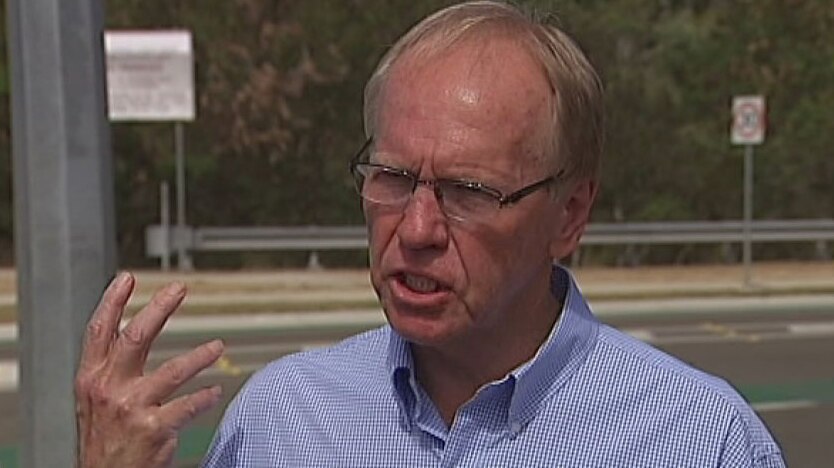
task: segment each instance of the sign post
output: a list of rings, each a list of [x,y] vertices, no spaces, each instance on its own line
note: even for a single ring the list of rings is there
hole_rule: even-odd
[[[753,146],[764,143],[766,124],[766,116],[765,97],[758,95],[751,96],[735,96],[732,101],[732,112],[733,116],[731,132],[731,144],[745,145],[744,162],[743,201],[743,245],[744,287],[749,288],[752,284],[752,234],[751,230],[753,213]]]
[[[193,121],[195,117],[195,99],[193,69],[192,37],[190,32],[185,30],[164,31],[108,31],[105,35],[105,47],[107,55],[107,71],[109,115],[111,121],[174,121],[176,216],[176,227],[173,238],[180,270],[191,270],[193,265],[184,241],[187,230],[186,215],[185,165],[183,121]]]

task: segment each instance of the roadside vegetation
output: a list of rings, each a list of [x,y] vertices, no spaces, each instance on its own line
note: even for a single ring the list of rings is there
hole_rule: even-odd
[[[707,220],[740,219],[742,211],[742,149],[729,144],[730,98],[739,94],[766,94],[770,121],[766,143],[756,149],[755,219],[830,218],[834,212],[834,105],[834,40],[834,4],[826,0],[667,0],[555,1],[533,0],[520,2],[538,11],[553,11],[587,50],[600,70],[607,88],[608,131],[601,192],[592,221]],[[194,35],[198,119],[186,126],[188,221],[196,225],[326,225],[362,223],[347,170],[347,161],[364,140],[361,120],[362,86],[385,48],[414,21],[449,0],[182,0],[107,0],[108,29],[189,28]],[[159,182],[173,182],[173,130],[171,124],[113,124],[120,259],[124,266],[151,266],[144,256],[144,226],[157,222]],[[8,65],[2,56],[0,68],[0,265],[12,264],[10,133]],[[198,267],[247,267],[304,266],[306,254],[234,254],[197,257]],[[722,246],[653,248],[641,256],[646,263],[717,263],[732,258]],[[800,259],[813,257],[813,245],[758,245],[757,259]],[[322,253],[322,261],[329,266],[363,266],[367,260],[362,252]],[[583,263],[616,264],[621,249],[599,249],[583,253]]]

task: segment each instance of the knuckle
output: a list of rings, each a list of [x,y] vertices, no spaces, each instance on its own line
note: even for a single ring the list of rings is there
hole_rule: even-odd
[[[90,379],[86,384],[88,394],[92,402],[98,406],[109,406],[113,399],[112,389],[109,387],[104,379]]]
[[[91,393],[91,390],[93,385],[94,379],[91,375],[87,374],[78,374],[75,379],[75,391],[78,396],[89,397]]]
[[[156,413],[152,412],[146,412],[142,417],[138,419],[138,425],[145,431],[156,434],[165,431],[165,428],[160,418]]]
[[[136,410],[136,406],[131,399],[126,397],[122,397],[113,402],[115,411],[117,418],[122,419],[130,420],[134,417]]]
[[[184,286],[180,283],[172,283],[172,284],[156,293],[151,300],[152,304],[158,307],[166,307],[173,303],[174,303],[181,299],[184,294]]]
[[[200,413],[198,406],[195,403],[193,397],[187,398],[183,401],[182,409],[188,421],[194,418]]]
[[[186,371],[180,363],[176,361],[170,361],[165,363],[160,370],[162,371],[164,376],[171,381],[177,384],[182,384],[185,380],[187,375]]]
[[[169,295],[164,290],[155,294],[151,299],[147,307],[158,308],[163,308],[169,301]]]
[[[104,326],[100,319],[93,319],[87,324],[86,329],[86,334],[87,340],[93,341],[101,339],[102,335],[102,331]]]
[[[125,340],[126,344],[133,346],[139,346],[145,343],[147,337],[147,333],[142,329],[140,327],[128,325],[121,333],[122,338]]]

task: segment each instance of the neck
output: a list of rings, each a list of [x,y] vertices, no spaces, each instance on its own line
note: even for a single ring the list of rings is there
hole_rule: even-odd
[[[503,378],[514,369],[533,358],[540,347],[549,335],[561,309],[559,301],[550,294],[549,281],[545,294],[537,295],[538,299],[504,314],[509,320],[490,330],[480,330],[445,346],[423,346],[412,343],[412,348],[418,380],[439,411],[447,426],[451,426],[458,409],[473,397],[482,386]]]

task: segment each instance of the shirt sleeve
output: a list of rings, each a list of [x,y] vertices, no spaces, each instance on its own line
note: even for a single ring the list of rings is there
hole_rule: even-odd
[[[743,418],[735,417],[732,421],[725,439],[719,467],[724,468],[738,468],[742,467],[759,468],[785,468],[786,466],[781,450],[764,425],[757,419],[758,424],[750,425]]]
[[[240,394],[233,401],[227,409],[221,422],[215,434],[209,449],[200,466],[203,468],[229,468],[238,466],[239,456],[241,445],[240,432],[238,427],[239,411],[239,404]]]

